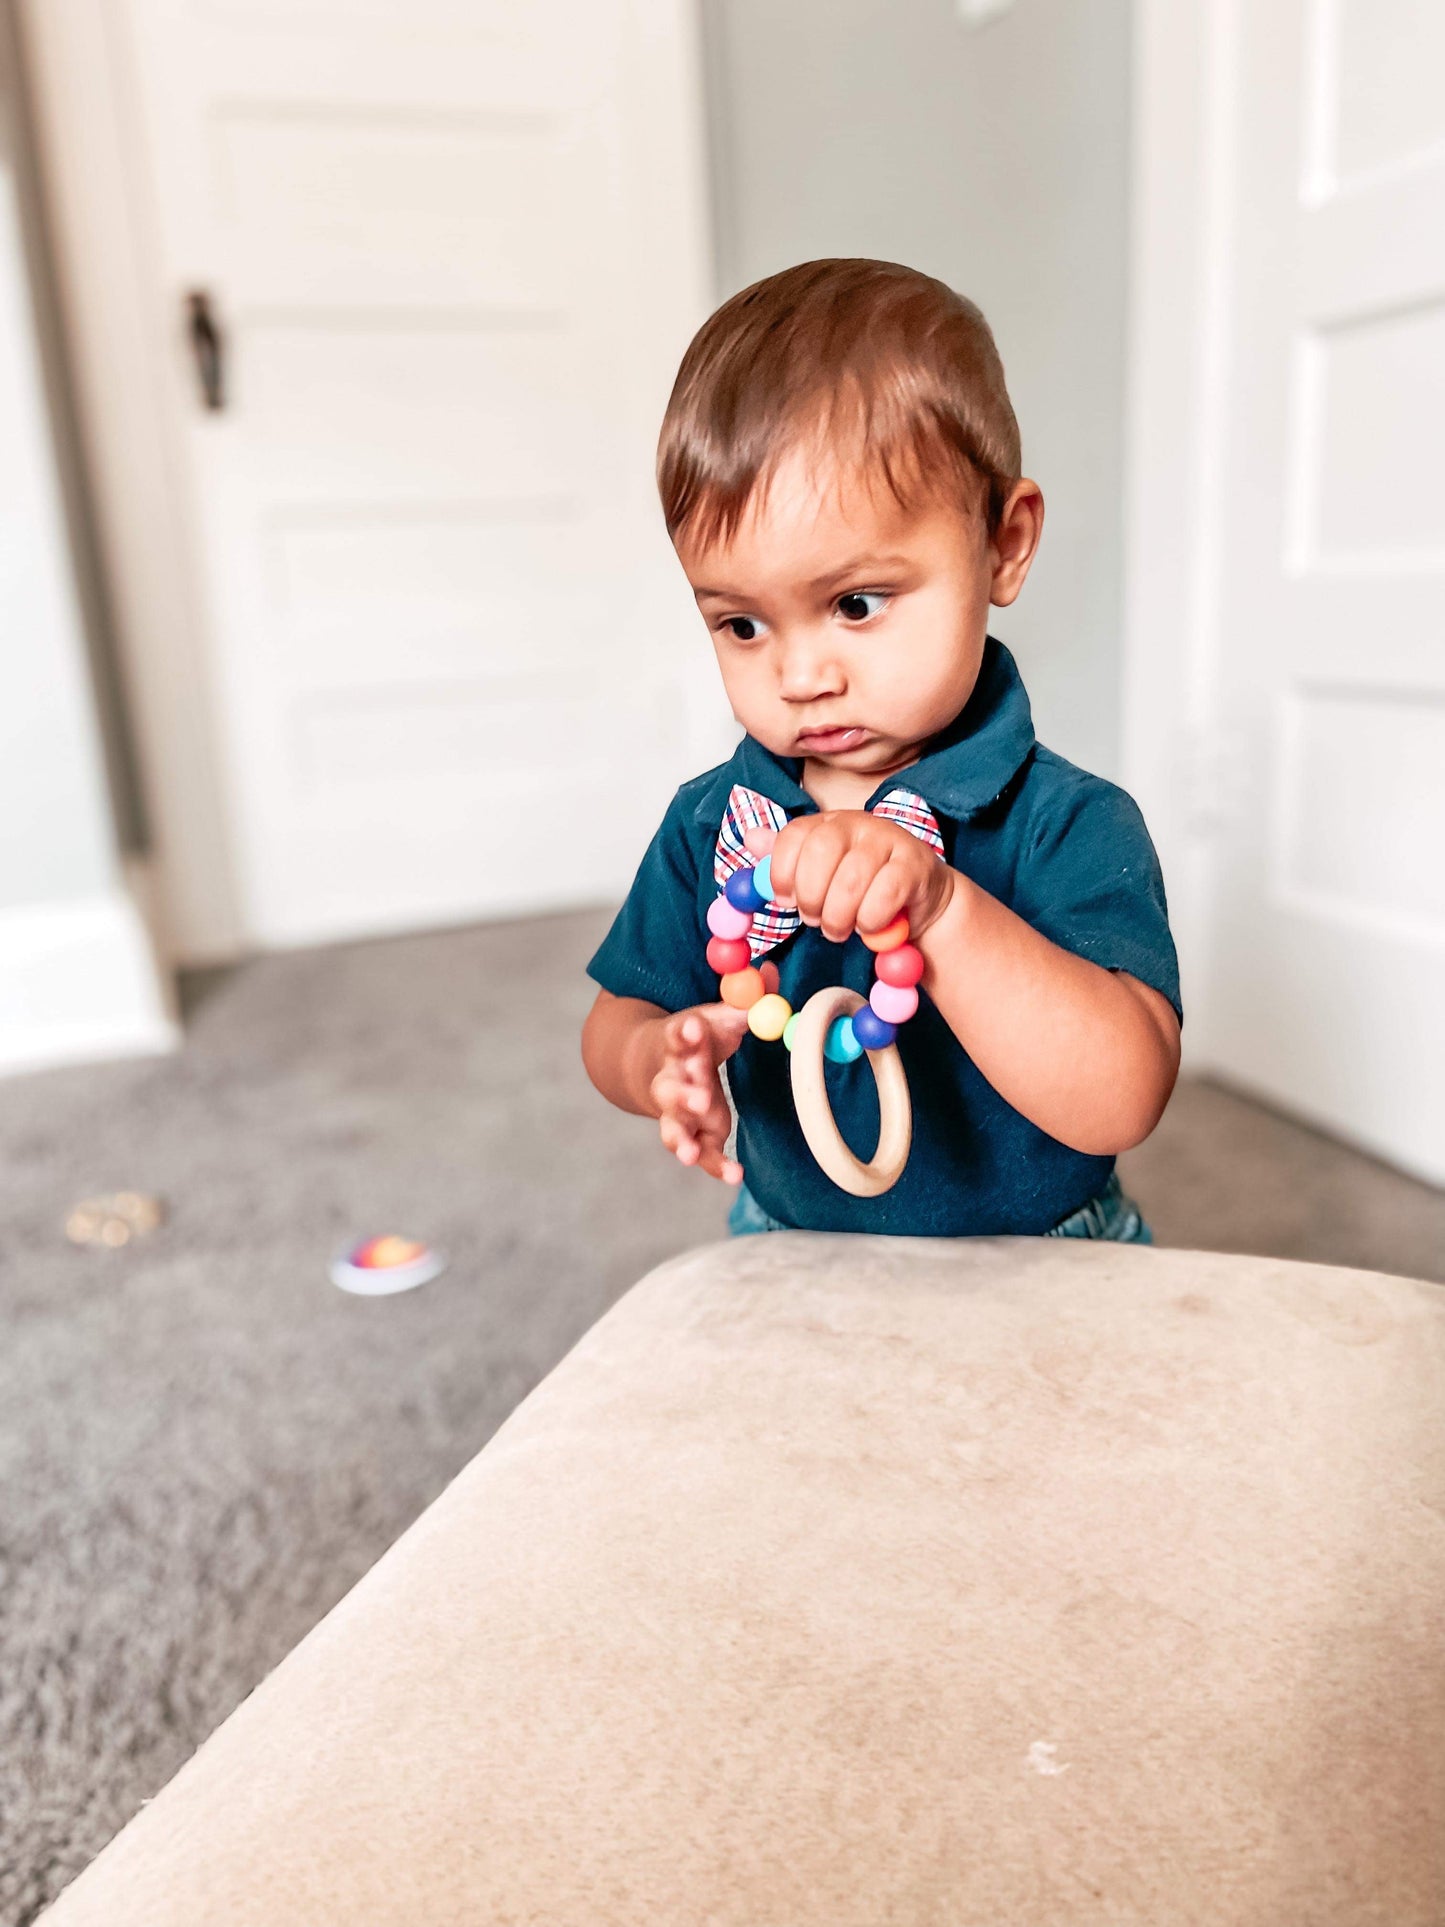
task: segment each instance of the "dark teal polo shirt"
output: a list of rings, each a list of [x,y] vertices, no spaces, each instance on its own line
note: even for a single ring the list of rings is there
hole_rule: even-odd
[[[1027,694],[1008,649],[990,637],[977,684],[963,712],[919,762],[884,779],[867,807],[897,786],[921,793],[939,820],[946,860],[1062,947],[1109,969],[1124,971],[1163,993],[1179,1012],[1178,968],[1158,861],[1138,808],[1123,790],[1074,766],[1036,742]],[[794,1116],[787,1051],[748,1034],[728,1068],[739,1117],[738,1154],[748,1188],[766,1213],[790,1226],[818,1230],[920,1235],[1038,1234],[1047,1231],[1103,1189],[1115,1161],[1071,1150],[1021,1116],[987,1083],[924,993],[917,1015],[898,1032],[913,1103],[913,1145],[907,1168],[893,1189],[877,1199],[853,1198],[826,1179],[808,1150]],[[731,788],[739,783],[768,795],[793,817],[818,808],[800,785],[801,761],[778,758],[747,736],[727,763],[681,786],[642,862],[630,893],[588,970],[602,988],[672,1010],[718,1000],[718,979],[706,964],[706,913],[717,892],[712,863]],[[845,983],[867,996],[875,959],[856,935],[840,946],[806,925],[769,955],[779,966],[782,994],[798,1009],[822,986]],[[859,1156],[871,1157],[879,1125],[874,1080],[865,1061],[827,1067],[828,1087],[838,1126]]]

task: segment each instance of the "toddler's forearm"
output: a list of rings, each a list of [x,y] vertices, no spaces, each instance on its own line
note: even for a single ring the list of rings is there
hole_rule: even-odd
[[[582,1046],[583,1065],[597,1090],[617,1107],[638,1115],[656,1117],[660,1114],[651,1090],[664,1058],[664,1031],[668,1013],[660,1007],[640,999],[618,997],[601,990],[583,1027]]]
[[[966,877],[958,876],[948,907],[916,941],[927,962],[923,986],[977,1067],[1004,1099],[1032,1122],[1073,1149],[1093,1155],[1113,1155],[1143,1140],[1157,1123],[1178,1075],[1178,1022],[1164,997],[1126,975],[1106,970],[1059,947]]]

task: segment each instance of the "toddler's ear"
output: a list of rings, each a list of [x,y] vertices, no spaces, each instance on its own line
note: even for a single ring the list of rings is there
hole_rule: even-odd
[[[997,527],[989,540],[993,561],[990,600],[994,606],[1005,607],[1012,603],[1019,594],[1038,548],[1043,526],[1044,502],[1039,485],[1027,478],[1021,478],[1012,488],[1006,500]]]

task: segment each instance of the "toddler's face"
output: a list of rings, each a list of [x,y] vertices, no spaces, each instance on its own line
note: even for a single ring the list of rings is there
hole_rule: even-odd
[[[682,539],[677,550],[713,638],[726,691],[738,722],[772,752],[877,780],[912,763],[963,708],[978,676],[991,602],[1012,602],[1027,570],[1039,529],[1034,516],[1023,544],[1006,511],[1004,528],[991,540],[982,510],[935,499],[905,511],[884,482],[821,469],[800,450],[782,460],[767,489],[756,494],[733,537],[704,546]],[[1034,484],[1022,483],[1031,503],[1042,504]]]

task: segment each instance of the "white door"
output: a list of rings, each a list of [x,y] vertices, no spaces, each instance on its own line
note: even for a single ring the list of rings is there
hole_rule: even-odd
[[[198,540],[222,800],[248,941],[288,944],[603,898],[620,892],[672,786],[689,770],[704,654],[651,497],[652,443],[672,372],[706,299],[696,96],[688,0],[119,0],[112,45],[132,106],[157,259],[157,313],[180,406],[180,468]],[[195,293],[220,339],[221,406],[209,409],[185,323]]]
[[[1219,820],[1206,922],[1206,1057],[1235,1080],[1418,1173],[1445,1182],[1445,9],[1438,0],[1272,0],[1235,7],[1233,131],[1228,205],[1224,382],[1228,416],[1219,469],[1211,682],[1215,726],[1243,785]]]

